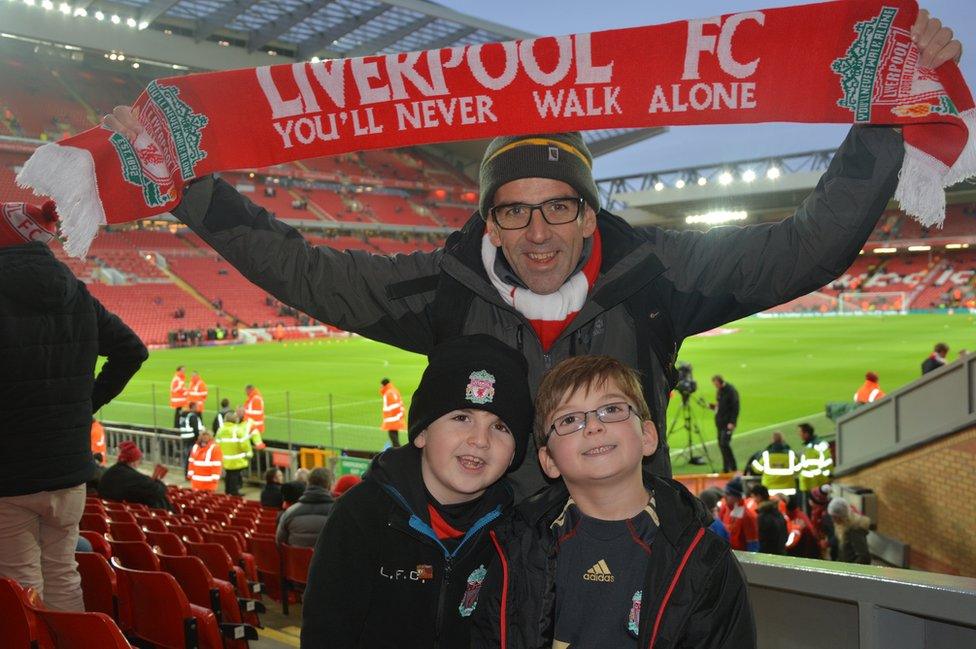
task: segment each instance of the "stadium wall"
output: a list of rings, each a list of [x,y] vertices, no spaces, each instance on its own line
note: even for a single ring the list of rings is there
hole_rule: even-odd
[[[909,566],[915,569],[972,577],[976,577],[976,425],[845,475],[837,481],[845,485],[871,488],[876,493],[878,506],[877,532],[909,545]]]

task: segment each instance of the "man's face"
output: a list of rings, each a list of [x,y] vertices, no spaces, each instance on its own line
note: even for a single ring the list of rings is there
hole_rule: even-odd
[[[633,412],[623,421],[608,423],[601,422],[594,413],[587,414],[584,429],[562,436],[552,433],[546,445],[539,450],[539,460],[544,472],[551,478],[563,477],[567,485],[583,487],[614,480],[640,479],[642,457],[652,455],[657,447],[658,439],[656,427],[652,421],[642,421]],[[550,424],[577,412],[587,412],[614,403],[633,405],[613,379],[601,385],[591,385],[588,391],[583,389],[566,395],[548,419]]]
[[[718,389],[721,387],[721,383],[717,380],[716,379],[712,379],[712,383],[715,388]]]
[[[414,439],[414,445],[422,450],[422,477],[429,492],[443,505],[468,502],[481,496],[489,486],[501,478],[512,462],[515,450],[515,438],[505,423],[494,414],[483,410],[463,409],[449,412],[433,422]]]
[[[809,442],[811,435],[807,433],[805,429],[801,428],[797,428],[797,432],[804,443]]]
[[[551,225],[546,222],[539,210],[535,210],[528,226],[519,230],[503,230],[488,216],[488,234],[493,245],[501,247],[507,260],[523,283],[533,292],[539,294],[549,294],[555,292],[564,284],[579,262],[585,238],[592,236],[596,228],[596,216],[592,208],[586,205],[582,216],[574,221],[558,225]],[[515,203],[538,204],[550,199],[579,196],[570,185],[560,181],[542,178],[523,178],[502,185],[496,192],[493,204],[499,205]]]
[[[741,500],[738,496],[726,493],[724,494],[724,498],[726,505],[729,509],[733,509],[738,506]]]

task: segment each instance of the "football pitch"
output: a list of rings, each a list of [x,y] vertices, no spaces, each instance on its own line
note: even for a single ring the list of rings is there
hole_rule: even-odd
[[[960,349],[976,349],[974,318],[967,314],[778,319],[750,318],[730,324],[716,335],[700,336],[685,341],[678,360],[691,363],[699,386],[691,401],[715,401],[710,376],[720,373],[741,393],[741,414],[733,445],[740,462],[768,444],[772,430],[782,429],[791,444],[800,444],[794,428],[800,421],[811,421],[819,433],[830,434],[834,428],[823,414],[826,402],[851,400],[868,369],[879,373],[882,388],[889,393],[920,375],[920,364],[938,340],[949,344],[953,361]],[[261,390],[266,400],[267,439],[308,445],[378,451],[387,443],[386,434],[380,430],[380,380],[388,376],[401,391],[408,405],[426,362],[423,357],[357,337],[314,341],[156,350],[122,394],[100,411],[100,419],[165,426],[173,422],[168,403],[168,384],[177,365],[199,370],[211,390],[204,420],[208,427],[221,398],[229,398],[233,406],[244,402],[244,385],[252,383]],[[712,460],[720,464],[711,412],[699,405],[691,406]],[[703,467],[685,466],[679,451],[687,445],[687,435],[680,431],[669,439],[677,473],[702,472]],[[681,400],[676,396],[670,404],[668,422],[674,421]]]

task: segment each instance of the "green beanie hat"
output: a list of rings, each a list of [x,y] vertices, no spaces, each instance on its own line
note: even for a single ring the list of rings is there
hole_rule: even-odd
[[[491,141],[484,155],[480,169],[480,212],[484,220],[488,219],[489,211],[493,204],[495,192],[503,185],[514,180],[533,177],[553,179],[564,182],[574,188],[595,211],[599,211],[600,205],[599,193],[592,174],[592,156],[579,132],[497,137]]]

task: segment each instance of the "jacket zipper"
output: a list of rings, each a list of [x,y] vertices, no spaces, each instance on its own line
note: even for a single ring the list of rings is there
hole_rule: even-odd
[[[453,564],[453,558],[449,556],[445,558],[444,573],[440,589],[438,600],[438,606],[435,627],[434,641],[433,648],[439,647],[440,635],[442,626],[444,606],[447,590],[450,584],[451,575]]]

